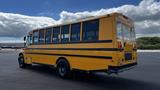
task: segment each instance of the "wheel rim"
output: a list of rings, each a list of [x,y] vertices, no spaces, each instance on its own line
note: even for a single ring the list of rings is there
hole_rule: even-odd
[[[58,69],[58,71],[60,75],[60,76],[64,76],[66,74],[66,70],[67,71],[65,66],[61,65],[60,65]]]
[[[22,68],[24,61],[24,60],[21,56],[19,59],[19,64]]]

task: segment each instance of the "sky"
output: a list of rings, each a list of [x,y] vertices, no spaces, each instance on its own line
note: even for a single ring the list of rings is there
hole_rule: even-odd
[[[159,36],[160,34],[160,1],[158,0],[2,0],[4,1],[0,1],[0,43],[3,42],[21,42],[22,38],[25,34],[33,29],[44,27],[56,24],[59,24],[63,22],[72,21],[82,18],[90,16],[97,16],[104,15],[109,13],[116,12],[122,13],[127,16],[131,18],[135,21],[136,33],[137,37],[148,36]]]
[[[11,0],[2,0],[0,4],[0,10],[1,12],[16,13],[25,15],[34,16],[44,16],[51,17],[57,20],[61,17],[59,15],[62,11],[75,12],[91,11],[98,10],[104,8],[108,8],[117,7],[126,4],[132,4],[136,5],[141,1],[139,0],[91,0],[93,1],[89,0]]]

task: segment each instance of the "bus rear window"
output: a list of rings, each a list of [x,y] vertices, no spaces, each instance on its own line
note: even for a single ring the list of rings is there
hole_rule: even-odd
[[[122,23],[118,22],[117,22],[117,37],[118,39],[122,39],[123,36],[122,31]]]
[[[125,25],[123,25],[123,30],[124,36],[124,40],[132,40],[131,35],[131,31],[129,27]]]
[[[133,33],[134,35],[134,30],[132,30],[132,28],[120,22],[117,22],[117,38],[122,40],[122,39],[126,40],[130,40],[128,41],[132,40],[133,36],[134,37]]]

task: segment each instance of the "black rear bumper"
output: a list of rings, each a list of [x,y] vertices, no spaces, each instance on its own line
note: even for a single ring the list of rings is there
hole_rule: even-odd
[[[131,63],[133,64],[129,64],[121,66],[109,66],[109,67],[107,71],[108,74],[116,73],[116,74],[120,72],[122,72],[128,70],[129,70],[136,67],[137,65],[137,63]]]

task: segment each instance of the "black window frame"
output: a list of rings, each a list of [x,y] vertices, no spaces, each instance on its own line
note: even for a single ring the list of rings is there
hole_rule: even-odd
[[[47,28],[45,31],[45,43],[48,44],[52,43],[52,34],[53,28]],[[51,36],[48,36],[49,35]],[[49,40],[48,41],[48,39],[49,39]]]
[[[99,39],[99,24],[100,26],[99,22],[100,24],[99,19],[94,19],[96,20],[85,21],[83,22],[82,29],[82,40],[85,41],[98,41]],[[92,33],[92,35],[93,33],[92,38],[90,34]],[[92,27],[92,25],[93,25],[93,26]],[[94,31],[96,32],[93,32]]]
[[[70,36],[70,25],[63,25],[65,26],[61,26],[61,43],[64,43],[69,42]],[[68,36],[67,37],[67,35],[68,35]]]
[[[58,27],[53,27],[52,36],[52,43],[60,43],[60,34],[61,36],[60,30],[60,26]],[[54,40],[55,36],[57,37],[56,40]],[[55,32],[56,32],[56,33],[55,34]]]
[[[32,34],[28,34],[27,36],[26,45],[28,46],[32,44],[33,42]]]
[[[38,44],[39,42],[39,31],[37,30],[38,31],[34,31],[33,34],[33,44],[34,44]],[[35,43],[35,37],[37,40],[37,42]],[[37,36],[35,36],[35,33],[37,33]]]
[[[39,36],[38,40],[39,44],[44,44],[45,42],[45,30],[41,29],[43,30],[39,30]]]
[[[81,23],[73,23],[75,24],[71,24],[71,28],[70,39],[71,42],[80,42],[80,37],[81,39],[80,35],[81,37]],[[74,35],[74,36],[73,37],[73,35]]]

